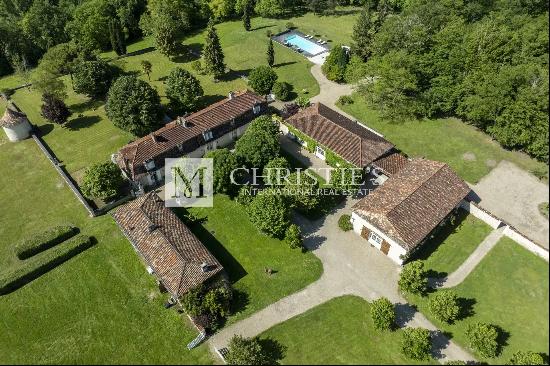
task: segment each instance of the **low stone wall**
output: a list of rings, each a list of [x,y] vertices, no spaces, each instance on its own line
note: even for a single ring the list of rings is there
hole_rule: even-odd
[[[513,240],[526,249],[538,256],[542,257],[544,260],[549,261],[549,254],[548,250],[540,246],[535,242],[528,238],[511,226],[508,225],[504,230],[503,234]]]
[[[494,215],[488,211],[480,207],[475,202],[464,200],[460,203],[460,207],[479,219],[486,223],[494,229],[505,226],[503,234],[516,242],[520,245],[534,254],[541,257],[547,261],[549,261],[549,251],[513,227],[503,220]]]
[[[494,229],[499,228],[504,222],[500,219],[471,201],[464,200],[460,203],[460,207],[467,211],[475,217],[485,222]]]

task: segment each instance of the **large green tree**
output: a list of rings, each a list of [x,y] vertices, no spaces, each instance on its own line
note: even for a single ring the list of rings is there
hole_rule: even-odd
[[[81,187],[82,191],[84,195],[91,198],[108,199],[115,197],[118,193],[123,183],[123,178],[120,170],[116,165],[111,162],[106,162],[104,163],[97,163],[86,169]]]
[[[245,338],[236,334],[230,339],[228,347],[228,353],[225,358],[229,365],[272,365],[278,363],[270,355],[271,353],[268,349],[264,347],[258,338]]]
[[[290,224],[290,208],[284,197],[276,191],[271,189],[268,189],[263,191],[255,197],[248,207],[248,212],[250,220],[258,230],[270,236],[282,239],[285,235],[286,231]]]
[[[420,328],[404,328],[402,335],[402,341],[401,348],[404,355],[411,359],[421,361],[430,359],[430,353],[432,345],[430,333],[428,329]]]
[[[177,113],[189,112],[193,111],[197,107],[201,97],[203,96],[204,92],[199,80],[194,77],[191,73],[184,69],[178,67],[173,69],[172,70],[166,80],[166,95],[170,100],[171,106]]]
[[[267,66],[259,66],[251,71],[249,75],[249,84],[255,92],[262,95],[266,95],[270,93],[274,85],[278,78],[277,74],[271,67]]]
[[[208,152],[204,157],[213,159],[213,188],[215,193],[229,194],[234,193],[237,187],[233,183],[231,180],[231,176],[234,170],[233,177],[237,183],[239,178],[237,169],[239,165],[237,157],[230,150],[223,148],[225,149],[218,149]]]
[[[107,92],[111,84],[113,76],[113,70],[109,64],[101,59],[90,61],[84,61],[76,65],[74,69],[73,85],[75,92],[86,95],[91,98],[102,98]]]
[[[38,47],[45,50],[57,44],[62,43],[67,41],[67,37],[64,29],[69,17],[64,9],[47,0],[36,0],[25,14],[22,20],[22,27],[25,34]]]
[[[109,91],[107,101],[105,108],[108,118],[112,121],[114,125],[137,136],[143,136],[157,129],[162,113],[160,102],[160,98],[156,90],[151,87],[148,83],[133,76],[122,76],[115,81]]]
[[[338,82],[343,82],[345,77],[346,70],[349,60],[348,51],[340,45],[336,45],[331,51],[329,55],[326,59],[322,67],[322,70],[326,77],[330,80]]]
[[[206,32],[205,44],[203,52],[204,67],[207,73],[213,76],[217,79],[225,73],[225,69],[224,54],[222,49],[217,31],[212,20],[208,24]]]
[[[257,168],[260,173],[265,165],[271,160],[279,155],[280,147],[278,138],[266,131],[248,131],[236,142],[235,152],[241,161],[251,168]]]

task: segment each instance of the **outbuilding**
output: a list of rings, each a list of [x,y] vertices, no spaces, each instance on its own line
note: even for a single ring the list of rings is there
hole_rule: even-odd
[[[12,142],[16,142],[25,139],[29,137],[31,133],[32,127],[27,117],[24,113],[15,110],[8,106],[3,116],[0,120],[0,126],[2,127],[8,138]]]

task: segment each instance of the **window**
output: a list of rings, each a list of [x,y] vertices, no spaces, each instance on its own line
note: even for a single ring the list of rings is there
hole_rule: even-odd
[[[203,132],[203,137],[205,141],[211,140],[213,138],[213,134],[212,131],[207,131]]]
[[[155,168],[155,164],[154,160],[149,160],[145,162],[145,166],[146,170],[153,170]]]
[[[380,236],[373,232],[370,232],[368,241],[372,243],[372,244],[381,245],[381,244],[383,241],[383,240]]]
[[[325,157],[325,153],[324,149],[320,148],[322,147],[317,146],[316,147],[315,151],[317,156],[323,158]]]
[[[255,114],[259,114],[261,110],[261,105],[255,105],[253,108],[253,113]]]

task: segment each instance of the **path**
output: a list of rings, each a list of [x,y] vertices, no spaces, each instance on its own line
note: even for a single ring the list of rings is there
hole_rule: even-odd
[[[540,214],[538,207],[540,203],[549,202],[549,193],[548,186],[532,175],[507,161],[503,161],[478,183],[472,187],[479,198],[479,205],[502,219],[547,249],[549,248],[549,221]]]
[[[311,98],[311,102],[319,102],[328,106],[336,110],[342,114],[355,121],[355,118],[342,111],[336,104],[339,98],[344,95],[351,95],[354,89],[354,86],[349,84],[338,84],[327,79],[323,73],[320,65],[314,65],[311,69],[312,74],[320,86],[320,93],[316,96]]]
[[[229,339],[236,334],[250,337],[257,335],[277,324],[289,319],[333,298],[344,295],[355,295],[371,301],[383,296],[396,304],[397,320],[399,326],[423,327],[433,331],[433,355],[442,362],[450,360],[473,360],[473,357],[447,338],[421,314],[414,310],[399,294],[397,284],[400,268],[380,252],[369,245],[364,239],[352,232],[342,232],[338,227],[337,222],[341,214],[350,212],[351,206],[356,202],[349,198],[347,202],[325,218],[313,222],[299,216],[297,223],[301,226],[305,239],[303,244],[322,260],[324,272],[319,280],[299,292],[284,298],[247,318],[223,329],[208,340],[210,347],[219,349],[227,346]]]
[[[489,234],[469,257],[462,263],[460,267],[448,276],[444,278],[434,279],[436,278],[429,279],[429,285],[434,288],[449,288],[454,287],[463,282],[466,278],[476,267],[490,251],[500,240],[502,238],[505,227],[504,226],[495,230],[494,230]]]

